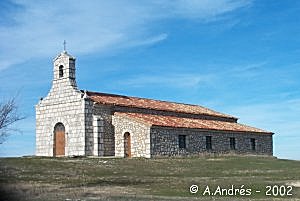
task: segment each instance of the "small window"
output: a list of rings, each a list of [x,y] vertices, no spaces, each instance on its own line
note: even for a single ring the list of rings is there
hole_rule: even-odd
[[[251,150],[254,150],[252,151],[256,150],[256,142],[255,138],[251,138],[250,140],[251,144]]]
[[[206,148],[207,150],[211,150],[212,148],[212,137],[210,136],[206,136]]]
[[[179,148],[187,149],[186,148],[186,135],[180,135],[178,136],[179,144]]]
[[[235,150],[236,148],[236,142],[235,138],[231,137],[230,140],[230,148],[231,150]]]
[[[61,78],[65,75],[62,74],[64,74],[63,69],[63,65],[60,65],[59,68],[59,78]]]

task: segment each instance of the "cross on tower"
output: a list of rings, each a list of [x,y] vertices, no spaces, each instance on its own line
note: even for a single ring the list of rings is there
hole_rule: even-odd
[[[66,43],[65,39],[63,43],[64,49],[65,52],[66,50]]]

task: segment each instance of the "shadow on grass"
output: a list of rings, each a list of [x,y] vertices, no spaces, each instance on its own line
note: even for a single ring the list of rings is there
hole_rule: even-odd
[[[0,189],[0,200],[3,201],[12,201],[27,200],[29,200],[24,197],[24,194],[26,194],[26,190],[23,189],[23,190],[17,188],[13,189],[5,187],[3,184],[1,184]]]

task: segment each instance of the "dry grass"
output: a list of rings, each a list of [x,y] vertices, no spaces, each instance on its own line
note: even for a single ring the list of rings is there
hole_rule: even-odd
[[[195,184],[199,185],[201,191],[208,184],[211,188],[215,188],[219,185],[222,187],[227,188],[233,185],[237,187],[244,185],[248,188],[265,191],[265,185],[293,185],[293,196],[277,197],[267,197],[263,194],[256,194],[246,197],[235,197],[234,200],[254,200],[258,199],[265,200],[292,200],[300,200],[300,161],[280,160],[274,158],[258,157],[249,157],[228,156],[224,157],[177,158],[153,159],[76,158],[42,158],[38,157],[30,158],[0,158],[0,182],[1,188],[0,190],[1,200],[96,200],[212,200],[232,200],[233,197],[215,196],[214,197],[204,196],[200,194],[190,194],[189,189],[190,185]]]

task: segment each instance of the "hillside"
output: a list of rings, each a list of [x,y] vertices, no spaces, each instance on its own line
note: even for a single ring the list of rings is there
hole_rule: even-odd
[[[0,158],[0,168],[1,200],[126,200],[240,200],[300,200],[300,161],[282,160],[266,157],[256,157],[227,156],[223,157],[181,158],[157,159],[122,159],[100,158],[40,158],[36,157],[30,158]],[[199,186],[198,193],[191,193],[189,187],[194,184]],[[215,191],[215,195],[208,195],[207,185],[211,193]],[[250,190],[252,195],[246,195]],[[242,196],[241,189],[245,189]],[[231,195],[234,190],[237,194]],[[203,194],[206,189],[206,195]]]

